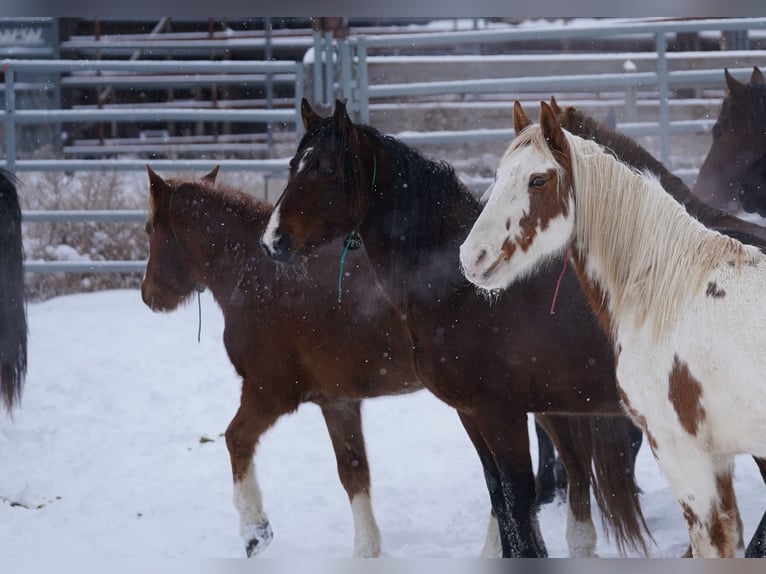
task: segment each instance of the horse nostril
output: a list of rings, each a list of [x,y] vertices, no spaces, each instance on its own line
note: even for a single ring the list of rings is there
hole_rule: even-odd
[[[486,249],[482,249],[476,258],[475,263],[477,265],[481,263],[486,257],[487,253]]]
[[[291,249],[292,242],[290,236],[285,234],[274,234],[270,242],[267,240],[261,239],[261,245],[268,257],[276,261],[286,263],[291,263],[293,256]]]

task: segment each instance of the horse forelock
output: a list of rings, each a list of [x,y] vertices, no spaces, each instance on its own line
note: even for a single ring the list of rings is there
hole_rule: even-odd
[[[547,214],[548,218],[559,214],[568,215],[568,204],[566,200],[571,186],[571,167],[570,154],[552,150],[545,138],[539,125],[534,124],[527,127],[517,136],[504,154],[504,158],[519,148],[530,145],[541,155],[544,161],[550,163],[554,171],[557,182],[556,201],[547,203],[554,207],[554,212]]]
[[[575,242],[578,252],[584,257],[589,278],[597,281],[604,290],[613,318],[632,316],[636,327],[648,326],[657,341],[673,325],[680,308],[705,285],[712,271],[724,261],[752,260],[757,250],[750,250],[737,241],[709,230],[685,212],[684,208],[666,193],[655,175],[645,172],[639,172],[608,154],[596,143],[567,133],[572,155],[573,190],[575,199]]]

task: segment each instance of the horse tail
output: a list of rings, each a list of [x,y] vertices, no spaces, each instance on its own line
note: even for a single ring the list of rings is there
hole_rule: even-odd
[[[584,456],[592,455],[592,466],[588,464],[593,493],[602,516],[605,536],[609,539],[610,533],[613,534],[618,549],[623,556],[628,549],[648,555],[647,538],[654,542],[645,521],[641,508],[639,498],[641,492],[635,480],[634,470],[635,466],[631,448],[628,418],[621,416],[592,416],[590,417],[572,417],[572,423],[580,426],[580,436],[586,440],[578,441],[581,449],[589,447],[590,453],[583,453]]]
[[[9,413],[20,403],[22,391],[27,369],[27,330],[26,299],[24,289],[23,258],[23,247],[21,229],[21,214],[16,185],[17,181],[14,175],[0,168],[0,399]]]

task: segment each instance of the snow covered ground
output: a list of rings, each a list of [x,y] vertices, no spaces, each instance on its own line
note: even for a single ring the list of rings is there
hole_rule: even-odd
[[[225,354],[221,340],[222,316],[209,294],[202,294],[202,339],[197,343],[198,314],[196,302],[170,315],[154,314],[143,305],[138,290],[119,290],[61,297],[29,305],[30,339],[28,376],[22,406],[12,417],[0,416],[0,558],[33,559],[45,555],[49,560],[135,558],[145,559],[242,557],[245,553],[238,534],[238,518],[232,504],[229,461],[222,435],[238,404],[239,381]],[[364,423],[373,480],[373,503],[382,533],[385,558],[471,558],[480,554],[490,507],[479,462],[454,412],[425,391],[413,395],[369,400],[364,407]],[[306,404],[296,414],[284,417],[264,436],[256,456],[257,471],[276,538],[258,558],[307,559],[350,557],[354,542],[348,500],[338,480],[332,450],[318,407]],[[641,448],[637,469],[645,514],[656,542],[653,557],[680,556],[688,543],[683,518],[647,448]],[[765,489],[752,459],[738,458],[736,486],[748,541],[766,505]],[[540,511],[543,532],[551,557],[567,556],[564,534],[566,508],[556,501]],[[598,551],[602,557],[618,557],[614,546],[600,536]]]

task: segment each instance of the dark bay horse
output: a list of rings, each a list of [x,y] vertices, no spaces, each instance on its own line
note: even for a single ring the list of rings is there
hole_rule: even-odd
[[[27,321],[23,271],[23,248],[21,228],[21,213],[15,176],[6,170],[0,169],[0,399],[9,414],[20,402],[27,369]]]
[[[614,364],[607,339],[593,317],[572,273],[556,270],[491,299],[491,304],[460,274],[457,249],[482,207],[447,164],[430,160],[405,144],[366,125],[353,124],[342,101],[336,101],[333,116],[321,118],[304,99],[301,110],[306,131],[290,164],[290,176],[261,240],[268,255],[281,263],[295,263],[349,234],[349,243],[357,232],[370,259],[376,277],[390,301],[405,320],[412,341],[417,376],[436,396],[455,408],[482,462],[493,508],[498,519],[504,556],[547,556],[538,525],[526,419],[528,412],[570,415],[601,415],[592,440],[608,446],[604,455],[614,457],[610,464],[598,465],[593,475],[615,470],[627,482],[620,488],[613,487],[604,501],[596,497],[608,521],[621,523],[614,531],[618,546],[646,551],[645,526],[637,498],[624,419],[616,391]],[[572,528],[567,531],[583,554],[592,553],[596,542],[587,502],[578,508],[572,506],[573,495],[590,477],[574,475],[567,464]],[[555,314],[548,312],[555,290],[559,290]]]
[[[738,81],[725,70],[727,95],[722,104],[719,116],[712,129],[713,143],[700,169],[694,188],[694,193],[708,203],[735,213],[741,210],[766,217],[766,83],[760,68],[754,67],[749,83],[745,84]]]
[[[223,311],[225,323],[224,342],[229,357],[243,381],[241,407],[226,433],[235,487],[235,501],[248,556],[260,552],[270,541],[273,534],[263,507],[252,461],[258,438],[281,416],[298,408],[304,401],[319,404],[335,450],[339,475],[350,500],[355,527],[354,556],[377,556],[380,551],[380,536],[370,502],[370,477],[362,429],[360,403],[365,398],[411,392],[422,388],[413,369],[410,336],[375,281],[368,258],[361,252],[349,253],[344,266],[342,306],[322,296],[330,289],[338,289],[338,244],[319,251],[299,271],[276,269],[257,244],[273,207],[237,190],[215,184],[216,169],[200,181],[166,180],[148,169],[152,210],[147,225],[151,252],[142,286],[142,300],[155,311],[172,311],[202,288],[209,288]],[[587,428],[583,431],[565,417],[540,415],[537,420],[550,430],[569,465],[567,469],[585,485],[571,493],[578,509],[590,500],[588,469],[593,455],[600,461],[612,442],[596,442],[597,452],[592,455]],[[498,555],[499,547],[496,522],[491,519],[482,555]],[[598,497],[621,487],[621,480],[612,483],[609,473],[596,483]]]

